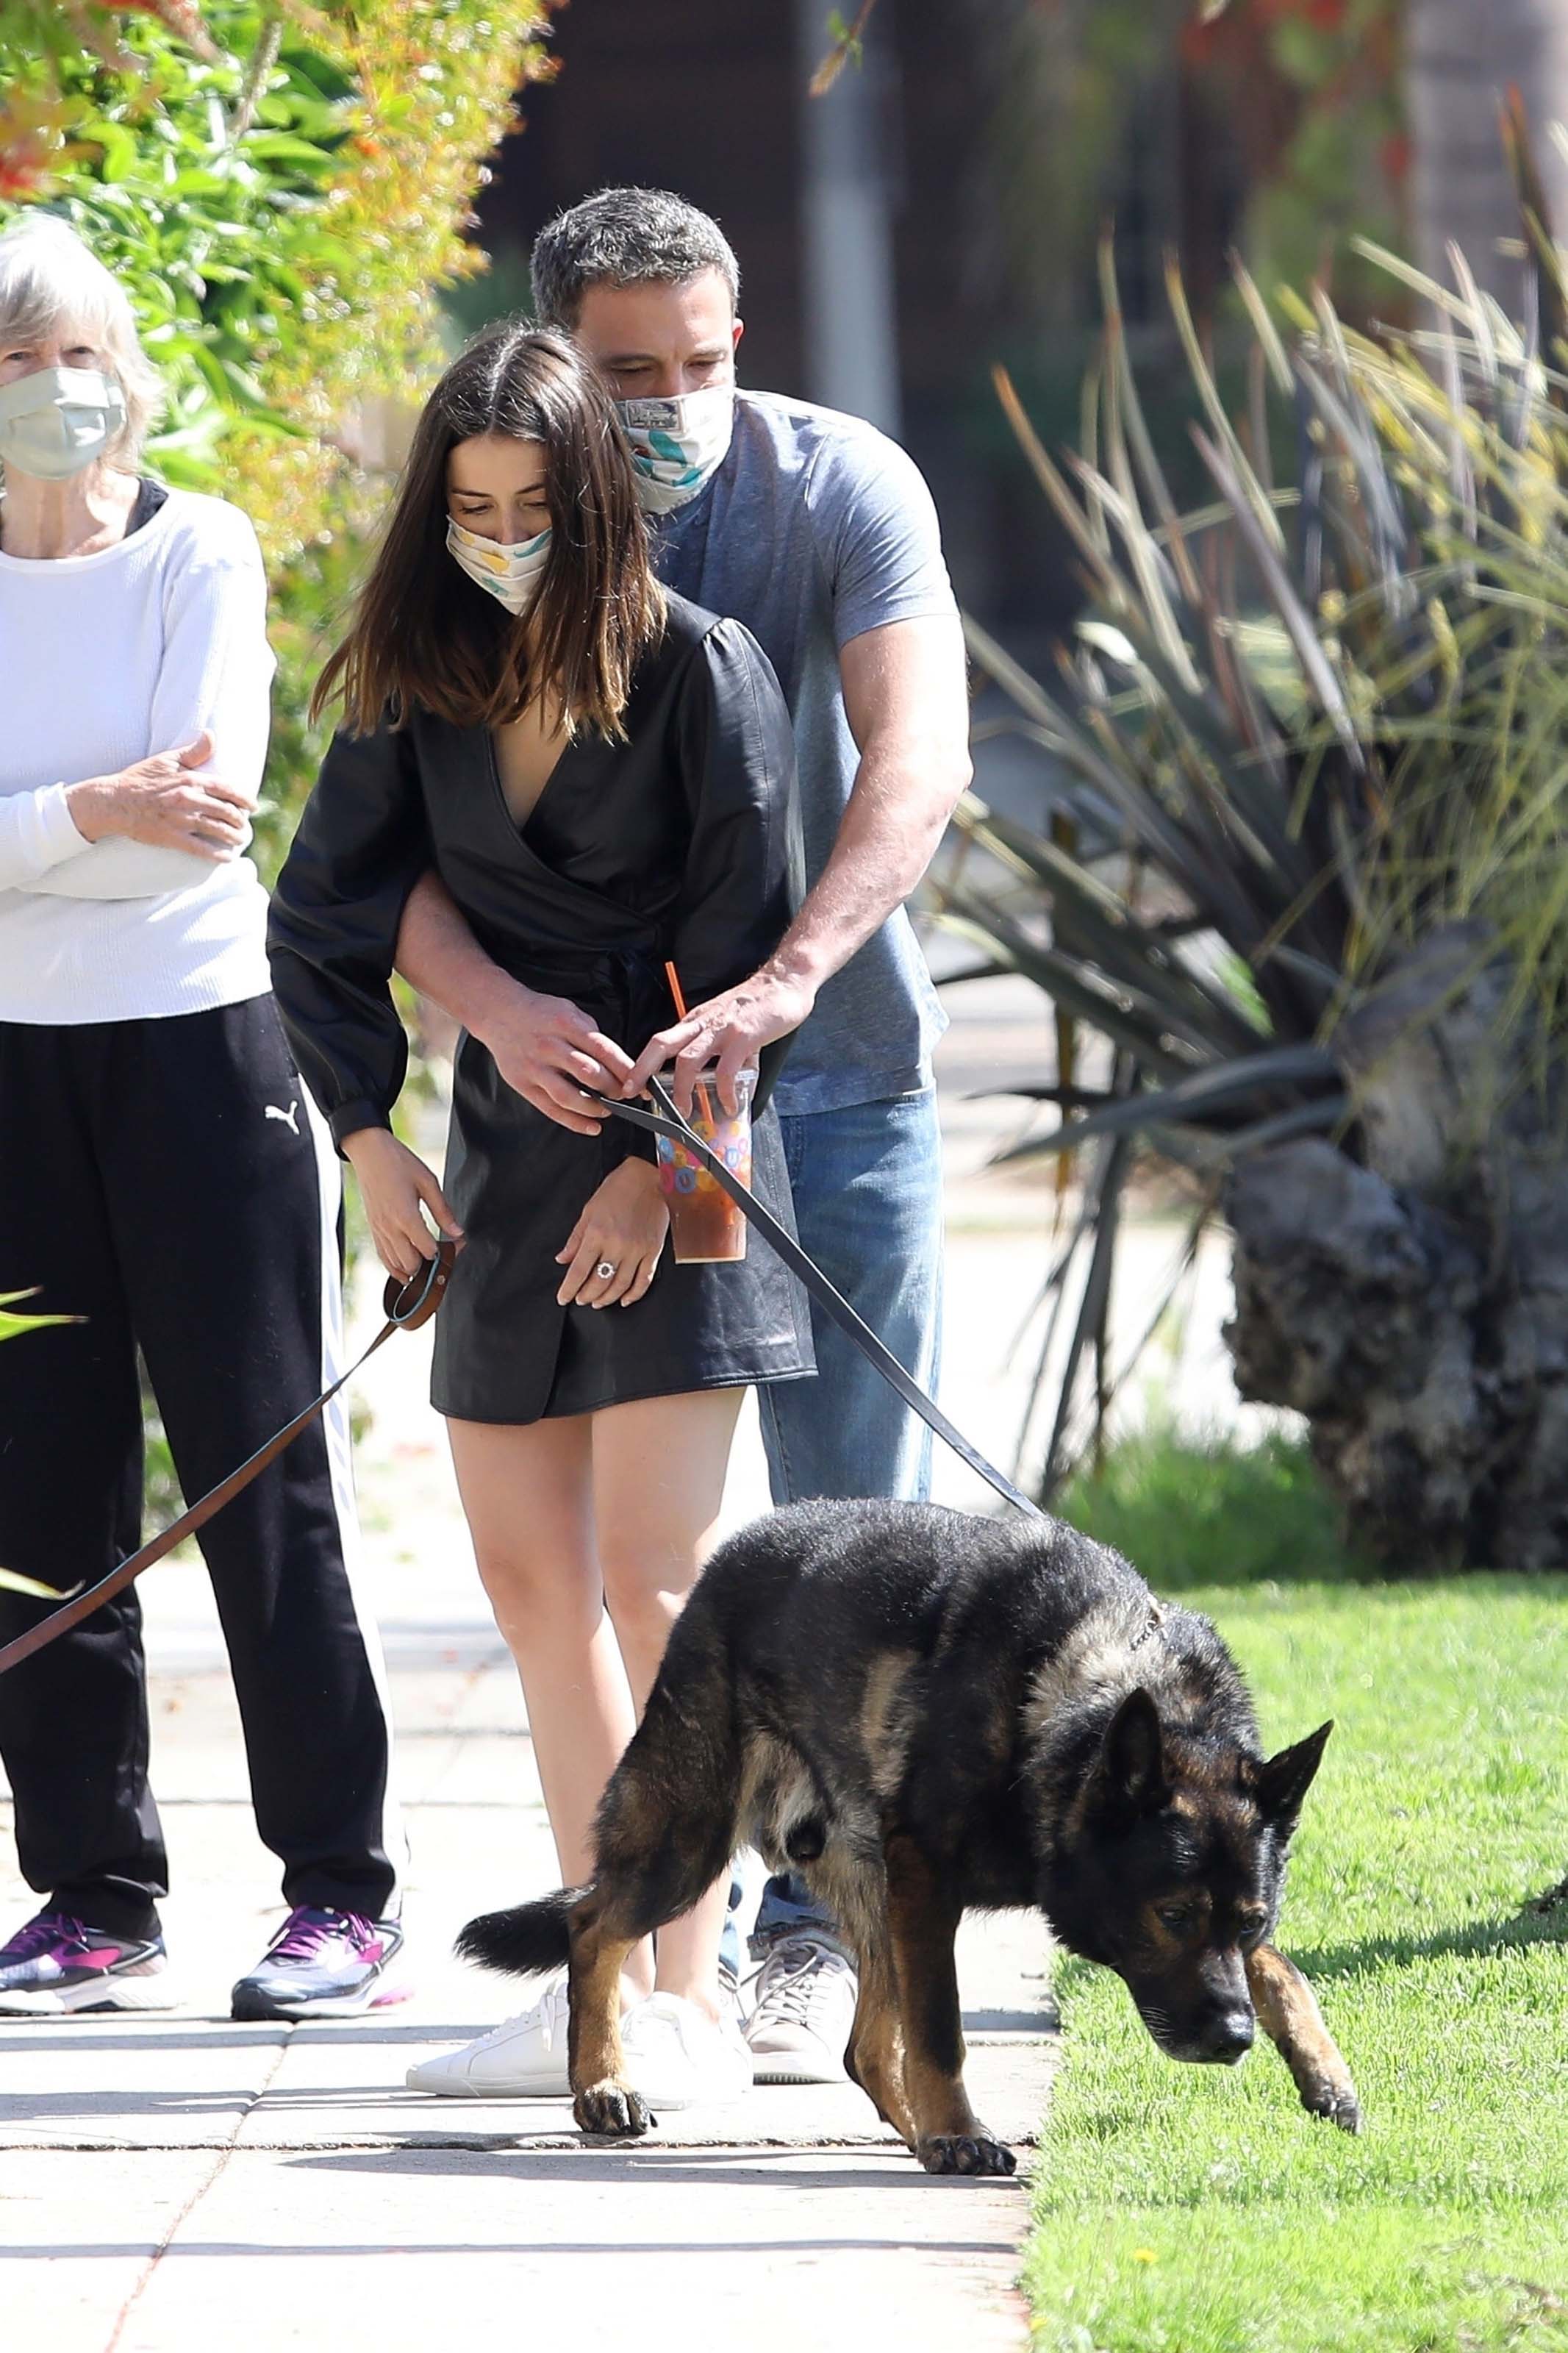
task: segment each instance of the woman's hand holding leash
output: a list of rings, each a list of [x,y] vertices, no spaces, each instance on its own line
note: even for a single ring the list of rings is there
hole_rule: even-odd
[[[212,738],[203,730],[188,746],[150,756],[117,773],[67,786],[66,802],[77,829],[89,843],[115,834],[155,848],[179,850],[218,864],[236,859],[246,846],[255,800],[217,778],[195,775],[213,756]]]
[[[668,1213],[659,1187],[657,1168],[644,1159],[629,1158],[610,1173],[591,1196],[557,1260],[568,1268],[557,1294],[558,1303],[602,1308],[616,1303],[628,1306],[645,1295],[655,1275],[668,1227]]]
[[[442,1233],[459,1245],[464,1236],[433,1172],[387,1129],[365,1128],[349,1134],[342,1147],[354,1168],[376,1252],[388,1272],[406,1280],[437,1253],[437,1242],[422,1212],[427,1208]]]
[[[584,1099],[584,1088],[616,1094],[632,1072],[631,1058],[570,1000],[531,990],[520,983],[510,983],[496,1009],[481,1024],[469,1021],[470,1031],[487,1047],[503,1081],[539,1112],[575,1134],[597,1135],[608,1111]]]

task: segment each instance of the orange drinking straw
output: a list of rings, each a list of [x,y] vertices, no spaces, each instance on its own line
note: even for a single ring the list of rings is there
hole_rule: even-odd
[[[688,1009],[674,962],[667,960],[664,966],[668,985],[679,1018],[684,1021],[688,1017]],[[718,1120],[706,1087],[699,1081],[698,1089],[704,1115],[711,1130],[717,1130]]]

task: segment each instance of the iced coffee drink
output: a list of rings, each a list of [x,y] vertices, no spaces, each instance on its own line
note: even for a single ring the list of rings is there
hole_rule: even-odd
[[[737,1261],[746,1255],[746,1219],[710,1171],[681,1144],[660,1134],[656,1140],[660,1184],[669,1211],[672,1254],[677,1263]],[[710,1069],[700,1076],[694,1093],[689,1124],[749,1191],[752,1174],[751,1111],[756,1071],[743,1069],[733,1082],[739,1108],[733,1116],[725,1111],[719,1096],[715,1072]],[[668,1088],[673,1073],[660,1073]]]

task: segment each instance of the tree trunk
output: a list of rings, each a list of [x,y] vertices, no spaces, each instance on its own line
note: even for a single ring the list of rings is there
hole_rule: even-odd
[[[1342,1027],[1333,1042],[1358,1108],[1361,1162],[1320,1138],[1277,1148],[1242,1163],[1230,1185],[1237,1311],[1226,1333],[1242,1396],[1298,1409],[1310,1424],[1314,1454],[1359,1536],[1400,1565],[1542,1568],[1568,1561],[1568,1152],[1560,1087],[1543,1088],[1529,1067],[1529,1026],[1509,1018],[1509,973],[1477,930],[1457,927],[1425,942]]]
[[[1497,296],[1510,318],[1522,315],[1522,269],[1520,259],[1499,250],[1502,241],[1519,241],[1519,218],[1499,132],[1499,104],[1511,84],[1522,91],[1552,218],[1568,225],[1568,166],[1549,133],[1549,124],[1568,121],[1568,0],[1405,0],[1405,99],[1412,140],[1411,195],[1417,261],[1430,275],[1452,282],[1446,251],[1450,241],[1458,244],[1481,287]]]

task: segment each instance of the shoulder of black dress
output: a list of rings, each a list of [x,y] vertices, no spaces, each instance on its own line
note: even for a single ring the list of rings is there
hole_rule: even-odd
[[[710,610],[667,588],[665,594],[667,616],[664,643],[670,653],[678,657],[689,653],[701,643],[722,617]]]

